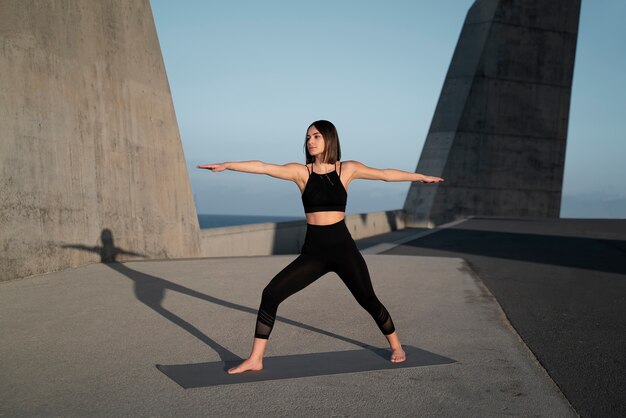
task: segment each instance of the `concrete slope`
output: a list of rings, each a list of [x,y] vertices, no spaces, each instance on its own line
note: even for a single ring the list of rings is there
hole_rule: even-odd
[[[383,254],[441,257],[443,262],[461,257],[469,263],[497,299],[511,323],[580,415],[586,417],[626,417],[624,397],[626,390],[626,364],[624,355],[626,338],[626,219],[548,219],[475,217],[421,237],[392,249],[386,248]]]

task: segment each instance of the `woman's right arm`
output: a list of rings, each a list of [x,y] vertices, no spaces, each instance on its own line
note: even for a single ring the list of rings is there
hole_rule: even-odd
[[[250,161],[228,162],[217,164],[209,164],[197,166],[197,168],[208,169],[214,172],[219,172],[227,169],[229,170],[259,174],[265,174],[276,178],[295,181],[298,175],[298,170],[302,170],[304,166],[294,163],[290,163],[283,165],[268,164],[258,160],[254,160]]]

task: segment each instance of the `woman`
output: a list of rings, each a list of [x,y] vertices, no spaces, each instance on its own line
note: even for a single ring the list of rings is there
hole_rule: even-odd
[[[371,315],[391,346],[391,362],[402,362],[406,359],[391,317],[374,292],[366,264],[345,224],[345,210],[348,186],[352,180],[359,179],[394,181],[418,181],[426,183],[442,182],[442,178],[434,177],[392,169],[381,170],[369,167],[357,161],[340,162],[341,156],[339,140],[335,126],[330,121],[320,120],[310,125],[307,130],[305,144],[306,164],[289,163],[284,165],[267,164],[260,161],[229,162],[203,165],[196,167],[218,172],[226,169],[238,171],[261,174],[295,182],[300,189],[306,216],[307,228],[305,239],[300,255],[272,279],[263,291],[257,317],[254,342],[250,356],[239,365],[228,370],[229,374],[240,373],[249,370],[261,370],[263,354],[276,317],[278,305],[288,297],[301,290],[329,271],[335,271],[362,307]]]

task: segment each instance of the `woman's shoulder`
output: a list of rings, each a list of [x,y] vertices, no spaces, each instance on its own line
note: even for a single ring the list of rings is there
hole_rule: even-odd
[[[289,168],[290,170],[294,170],[300,174],[304,174],[308,173],[310,168],[310,164],[305,164],[294,162],[290,162],[283,165]]]
[[[351,170],[353,170],[362,165],[363,164],[356,160],[347,160],[345,161],[341,161],[341,165],[342,169]]]
[[[309,164],[305,165],[305,164],[294,162],[291,162],[283,164],[284,167],[288,167],[289,168],[298,170],[305,169],[311,165]]]

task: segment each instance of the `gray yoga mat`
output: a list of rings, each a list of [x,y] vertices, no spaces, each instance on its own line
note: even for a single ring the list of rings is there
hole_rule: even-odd
[[[184,388],[193,388],[273,380],[337,374],[389,369],[426,366],[455,363],[455,360],[442,356],[408,345],[402,345],[407,357],[403,363],[393,363],[389,361],[391,351],[387,348],[378,348],[374,347],[354,350],[279,356],[263,358],[263,370],[257,371],[247,371],[243,373],[233,375],[227,374],[228,369],[239,364],[243,359],[224,361],[176,365],[156,365],[157,369]]]

